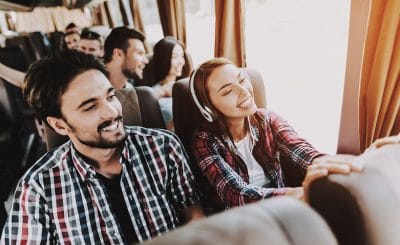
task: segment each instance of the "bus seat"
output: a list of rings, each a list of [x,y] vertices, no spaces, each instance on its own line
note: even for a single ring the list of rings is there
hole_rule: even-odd
[[[286,197],[278,197],[271,199],[262,201],[233,209],[213,216],[189,223],[182,227],[149,241],[145,242],[146,245],[170,244],[183,244],[187,245],[202,244],[235,245],[281,244],[284,245],[294,244],[301,245],[337,244],[336,240],[329,228],[322,218],[306,204],[292,198]]]
[[[155,128],[166,129],[165,123],[163,119],[160,107],[158,100],[155,96],[152,88],[144,86],[140,86],[135,88],[137,95],[140,108],[140,113],[142,121],[142,126],[149,128]]]
[[[33,47],[30,42],[28,36],[24,35],[25,36],[18,36],[7,39],[6,40],[6,46],[19,46],[21,49],[26,60],[28,64],[28,66],[32,63],[38,59],[38,58],[35,53]],[[27,71],[25,70],[24,70],[22,71]]]
[[[28,69],[30,60],[26,57],[20,46],[16,45],[17,46],[10,46],[2,48],[0,48],[0,62],[7,66],[17,70],[20,71],[24,72]]]
[[[157,128],[166,129],[165,124],[162,118],[161,112],[158,101],[155,97],[150,87],[146,87],[136,87],[133,89],[129,89],[117,90],[116,94],[121,103],[123,112],[122,110],[125,125],[134,125],[146,127],[151,128]],[[68,140],[68,137],[60,135],[57,133],[50,127],[46,124],[44,124],[44,128],[46,140],[46,145],[48,150],[52,149],[60,145]]]
[[[357,160],[364,164],[364,170],[360,173],[353,173],[348,176],[338,175],[330,175],[326,178],[314,182],[309,189],[309,198],[310,204],[327,222],[338,240],[339,244],[398,244],[400,240],[400,154],[400,144],[394,144],[385,146],[376,150],[365,153],[359,156]]]
[[[51,50],[52,51],[50,42],[47,37],[46,35],[41,32],[31,32],[28,37],[31,44],[34,50],[36,58],[37,57],[39,58],[37,59],[43,58],[51,54]]]

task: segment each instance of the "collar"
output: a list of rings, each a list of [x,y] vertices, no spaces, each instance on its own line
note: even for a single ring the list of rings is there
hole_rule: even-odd
[[[75,147],[73,146],[72,142],[70,142],[70,146],[72,159],[73,164],[79,175],[82,180],[82,181],[86,181],[87,179],[91,179],[95,178],[96,174],[95,168],[91,162],[90,164],[90,159],[87,158],[77,151]],[[125,144],[123,149],[121,153],[120,162],[120,164],[123,164],[127,162],[129,163],[131,159],[131,155],[129,150],[128,143],[129,139],[125,140]]]
[[[259,141],[260,137],[260,132],[258,128],[256,123],[256,119],[253,117],[246,117],[245,122],[249,131],[251,143],[251,147],[250,149],[252,150],[255,144]],[[231,141],[227,135],[224,135],[222,136],[225,143],[229,146],[230,150],[236,153],[238,153],[235,144]]]

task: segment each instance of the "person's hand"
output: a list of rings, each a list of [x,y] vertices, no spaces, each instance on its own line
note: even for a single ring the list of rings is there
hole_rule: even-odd
[[[329,155],[323,156],[315,159],[312,163],[307,169],[306,175],[302,185],[304,189],[304,200],[308,203],[308,190],[311,183],[317,179],[327,176],[332,173],[339,174],[348,174],[353,171],[356,172],[361,172],[363,168],[363,165],[357,161],[357,157],[352,155],[347,155],[341,154],[343,155]]]
[[[368,152],[379,148],[385,145],[392,144],[400,144],[400,132],[399,134],[395,136],[391,136],[378,139],[365,150],[365,152]]]
[[[287,190],[285,195],[288,196],[301,200],[305,199],[304,198],[304,191],[303,187],[296,187],[294,188],[288,188],[288,190]]]

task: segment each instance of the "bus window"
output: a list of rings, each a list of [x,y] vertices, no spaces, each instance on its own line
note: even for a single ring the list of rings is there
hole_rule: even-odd
[[[114,27],[122,26],[124,24],[123,21],[120,9],[120,4],[119,0],[109,0],[108,2],[107,0],[108,7]]]
[[[185,3],[186,25],[187,46],[187,50],[190,54],[193,60],[194,67],[206,60],[210,59],[214,57],[214,49],[215,15],[215,11],[214,0],[186,0]]]
[[[307,139],[321,151],[329,153],[336,153],[341,111],[345,73],[350,6],[350,1],[320,0],[245,0],[246,13],[245,18],[247,66],[258,69],[262,73],[266,86],[268,107],[277,112],[287,119],[300,135]]]
[[[158,41],[164,37],[160,21],[158,9],[156,0],[138,0],[138,5],[140,9],[145,31],[146,37],[147,42],[152,46]]]

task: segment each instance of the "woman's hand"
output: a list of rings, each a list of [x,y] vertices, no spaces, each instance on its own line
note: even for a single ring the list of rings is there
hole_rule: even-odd
[[[357,157],[352,155],[327,155],[314,159],[311,165],[307,169],[306,175],[302,185],[304,189],[304,200],[308,203],[308,190],[311,183],[317,179],[327,176],[331,173],[340,174],[348,174],[353,171],[356,172],[361,172],[363,168],[363,165],[357,161]]]
[[[365,150],[365,152],[368,152],[379,148],[385,145],[390,144],[400,144],[400,133],[396,136],[391,136],[378,139]]]
[[[304,191],[303,187],[297,187],[293,188],[288,188],[288,189],[285,195],[288,196],[301,200],[305,199],[304,198]]]

